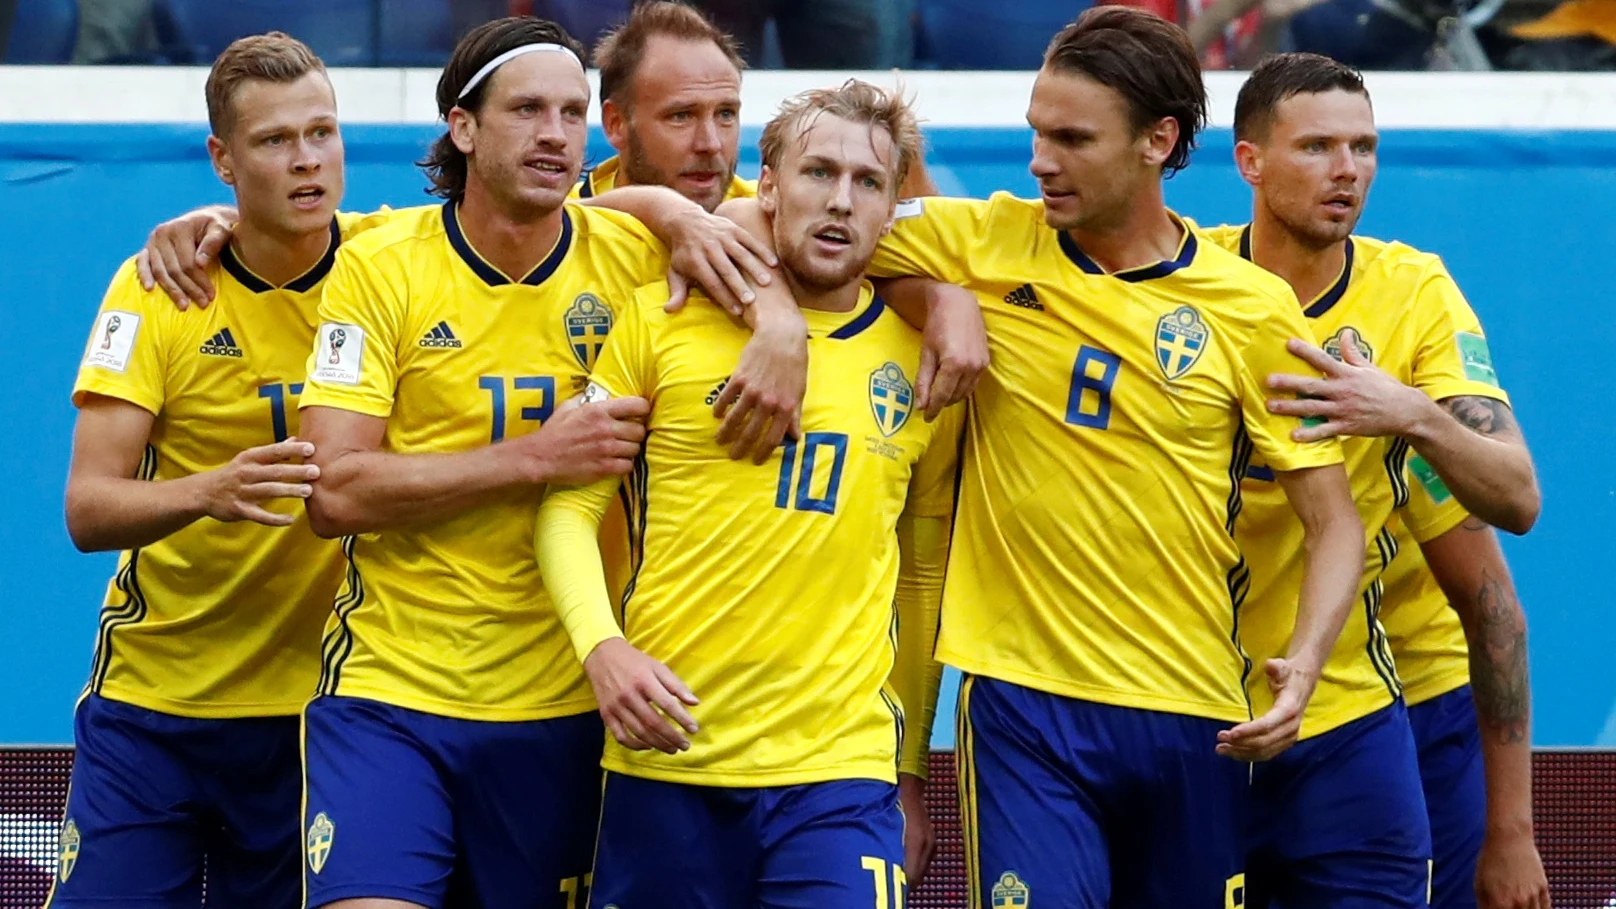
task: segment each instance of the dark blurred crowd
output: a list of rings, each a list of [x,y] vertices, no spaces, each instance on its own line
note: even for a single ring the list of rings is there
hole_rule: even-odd
[[[0,43],[6,63],[157,64],[206,65],[231,39],[278,28],[304,39],[334,66],[438,66],[460,34],[480,22],[506,15],[534,14],[559,21],[587,44],[622,20],[636,0],[0,0]],[[1616,0],[1121,0],[1186,25],[1210,69],[1247,68],[1265,52],[1303,49],[1324,53],[1365,70],[1616,70]],[[1048,38],[1092,3],[1086,0],[691,0],[740,41],[752,68],[1017,70],[1036,69]]]

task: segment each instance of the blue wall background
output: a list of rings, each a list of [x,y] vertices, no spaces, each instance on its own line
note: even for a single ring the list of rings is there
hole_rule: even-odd
[[[1530,618],[1536,743],[1543,746],[1616,745],[1616,610],[1606,578],[1615,565],[1616,483],[1609,470],[1616,425],[1598,409],[1616,398],[1608,351],[1615,340],[1606,281],[1616,240],[1616,133],[1392,132],[1383,137],[1380,175],[1360,231],[1441,253],[1488,329],[1498,367],[1536,455],[1546,505],[1534,533],[1505,543]],[[72,706],[87,669],[98,607],[114,557],[78,555],[66,535],[60,508],[74,414],[68,396],[89,325],[112,270],[141,244],[152,224],[195,206],[229,199],[207,165],[201,126],[0,126],[0,259],[4,264],[5,374],[13,386],[0,400],[11,456],[10,501],[0,526],[0,744],[70,742]],[[423,180],[412,166],[436,131],[428,126],[348,127],[348,210],[426,203]],[[981,196],[997,189],[1032,194],[1025,130],[932,130],[928,157],[943,193]],[[1189,169],[1168,183],[1170,205],[1205,224],[1246,218],[1250,197],[1231,165],[1231,135],[1213,130]],[[940,708],[936,743],[952,744],[952,684]],[[756,175],[755,131],[751,131],[740,171]],[[597,131],[590,149],[597,159],[610,153]]]

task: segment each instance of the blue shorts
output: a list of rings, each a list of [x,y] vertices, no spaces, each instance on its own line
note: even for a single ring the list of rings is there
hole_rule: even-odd
[[[209,904],[256,909],[292,909],[300,904],[298,811],[301,796],[297,716],[207,720],[175,716],[90,694],[81,701],[75,713],[75,749],[69,794],[60,839],[60,863],[49,907],[197,907],[201,902],[205,859]]]
[[[1474,884],[1477,862],[1485,833],[1486,791],[1478,723],[1470,686],[1465,686],[1408,708],[1408,714],[1415,741],[1432,836],[1433,873],[1431,897],[1432,909],[1476,909],[1477,901]]]
[[[1273,760],[1253,765],[1251,848],[1247,871],[1247,909],[1409,909],[1426,906],[1430,884],[1430,833],[1413,740],[1404,705],[1399,701],[1369,715],[1299,743]]]
[[[604,729],[597,713],[525,722],[486,722],[444,717],[359,698],[325,695],[310,702],[304,713],[305,746],[304,871],[308,909],[351,898],[398,899],[434,909],[452,905],[460,909],[576,909],[587,880],[598,821]]]
[[[959,776],[970,907],[1058,906],[1067,909],[1231,909],[1243,900],[1243,835],[1250,765],[1216,755],[1217,733],[1231,724],[1216,720],[1075,700],[984,677],[966,676],[959,699]]]
[[[903,906],[903,820],[895,785],[871,780],[849,780],[764,788],[722,788],[656,781],[611,772],[607,777],[590,907],[597,909],[614,906],[665,909],[871,909]]]

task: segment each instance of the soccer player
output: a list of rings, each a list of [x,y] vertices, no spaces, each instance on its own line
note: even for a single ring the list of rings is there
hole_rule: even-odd
[[[963,451],[960,497],[936,656],[966,673],[960,698],[960,775],[971,905],[1131,906],[1216,909],[1237,903],[1241,890],[1243,803],[1250,768],[1237,760],[1268,760],[1294,741],[1301,713],[1354,597],[1364,544],[1337,446],[1290,439],[1300,421],[1268,412],[1263,379],[1302,364],[1285,351],[1285,340],[1306,327],[1285,283],[1198,238],[1162,201],[1162,178],[1185,165],[1206,107],[1198,62],[1181,29],[1147,13],[1110,5],[1089,10],[1054,38],[1035,83],[1028,112],[1040,201],[929,199],[901,203],[892,233],[876,251],[872,273],[923,276],[976,290],[982,299],[992,362],[970,405]],[[1254,667],[1241,649],[1248,570],[1231,535],[1243,502],[1237,480],[1253,455],[1271,464],[1306,530],[1307,565],[1290,649],[1261,667],[1275,691],[1273,708],[1253,721],[1244,682]]]
[[[696,306],[668,316],[665,287],[646,288],[617,326],[592,377],[591,396],[651,399],[648,441],[625,486],[635,533],[635,578],[618,624],[595,543],[598,522],[618,489],[618,479],[552,493],[540,511],[537,538],[541,570],[613,735],[604,762],[608,771],[591,906],[860,908],[904,905],[904,822],[895,785],[900,749],[925,755],[927,723],[907,723],[888,680],[901,637],[911,658],[927,661],[948,541],[953,449],[931,438],[950,422],[918,419],[913,381],[920,359],[920,334],[887,309],[862,276],[875,244],[890,224],[898,187],[918,153],[919,129],[905,103],[867,83],[854,82],[790,99],[763,132],[759,198],[786,280],[809,323],[809,400],[801,439],[787,443],[766,465],[734,464],[707,437],[708,411],[747,335],[715,306]],[[915,712],[936,694],[936,673],[903,699]]]
[[[307,906],[362,906],[376,899],[435,909],[448,905],[527,906],[586,891],[600,789],[601,726],[588,685],[544,592],[532,549],[532,528],[545,485],[582,483],[627,471],[644,435],[642,398],[565,408],[561,403],[581,389],[615,316],[629,305],[633,290],[662,276],[668,257],[640,222],[626,215],[564,203],[581,167],[589,93],[580,47],[555,23],[515,17],[488,23],[462,38],[440,78],[437,103],[449,126],[428,155],[428,172],[446,204],[396,213],[393,221],[343,248],[329,278],[301,407],[321,477],[307,503],[311,522],[321,536],[344,536],[349,566],[324,643],[319,694],[304,711]],[[651,189],[704,219],[712,217],[668,190]]]
[[[321,62],[301,41],[274,33],[236,40],[219,55],[206,79],[210,159],[219,178],[233,190],[240,219],[234,240],[210,267],[219,295],[211,309],[180,312],[162,294],[141,289],[132,259],[113,277],[87,347],[73,395],[79,409],[66,500],[67,528],[82,551],[124,550],[103,606],[91,677],[75,713],[75,754],[52,907],[200,904],[204,861],[209,901],[231,906],[292,907],[299,905],[299,714],[318,680],[320,635],[341,577],[341,549],[313,535],[300,504],[319,477],[311,443],[299,438],[298,405],[322,287],[340,243],[371,222],[335,212],[344,188],[343,149],[332,88]]]
[[[756,196],[756,183],[736,176],[740,123],[742,59],[734,39],[717,28],[697,9],[675,1],[639,4],[621,26],[602,37],[594,49],[593,60],[600,73],[600,110],[606,137],[618,154],[585,171],[573,194],[587,198],[621,185],[663,185],[674,189],[711,212],[725,199]]]
[[[603,36],[593,52],[600,74],[602,126],[617,155],[586,171],[573,194],[587,199],[624,185],[661,185],[670,187],[712,212],[725,200],[755,197],[757,183],[737,176],[743,60],[735,40],[689,4],[660,0],[637,5],[622,26]],[[921,407],[930,418],[968,395],[986,362],[978,321],[962,312],[957,297],[948,298],[925,328],[926,360],[917,381]],[[788,428],[778,417],[781,381],[758,382],[745,363],[712,407],[723,420],[718,437],[737,456],[751,452],[759,460],[768,459]],[[916,159],[899,190],[901,197],[935,194],[922,160]],[[685,283],[675,274],[670,299],[683,300]],[[788,386],[782,396],[790,398],[799,390]]]
[[[1493,370],[1480,324],[1438,259],[1405,246],[1352,235],[1374,176],[1377,136],[1368,95],[1357,72],[1324,56],[1290,53],[1265,60],[1243,86],[1236,105],[1236,161],[1255,194],[1252,224],[1208,231],[1211,238],[1286,279],[1304,302],[1316,346],[1292,342],[1326,377],[1277,376],[1272,387],[1307,395],[1307,400],[1275,400],[1273,409],[1315,418],[1318,424],[1297,431],[1300,439],[1343,435],[1356,501],[1374,547],[1362,581],[1362,612],[1343,633],[1303,723],[1302,744],[1254,772],[1254,845],[1248,881],[1248,906],[1417,906],[1472,906],[1483,815],[1489,832],[1488,905],[1523,905],[1494,899],[1508,894],[1547,899],[1541,863],[1532,844],[1523,617],[1492,532],[1468,517],[1443,480],[1467,491],[1469,506],[1523,529],[1536,517],[1537,497],[1530,459]],[[1288,612],[1287,579],[1300,569],[1294,551],[1299,533],[1261,464],[1252,464],[1245,483],[1247,506],[1237,528],[1251,564],[1251,645],[1257,656],[1285,647],[1268,617]],[[1378,620],[1389,565],[1411,602],[1392,610],[1420,683],[1411,693],[1399,681],[1402,658]],[[1474,709],[1465,682],[1462,623],[1472,633],[1480,686],[1474,695],[1485,719],[1489,798],[1482,793]],[[1407,531],[1400,537],[1394,511],[1405,506]],[[1424,705],[1406,718],[1401,696]],[[1425,647],[1448,653],[1447,658],[1420,659]],[[1458,614],[1445,617],[1444,588]],[[1489,414],[1484,427],[1470,415]]]

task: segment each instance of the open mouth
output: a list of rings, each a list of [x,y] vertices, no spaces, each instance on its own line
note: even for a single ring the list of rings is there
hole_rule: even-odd
[[[306,185],[299,187],[291,193],[290,198],[298,207],[312,207],[318,205],[326,194],[324,188],[314,185]]]
[[[1357,202],[1355,197],[1348,195],[1337,195],[1331,197],[1325,201],[1325,207],[1333,211],[1340,213],[1344,213],[1349,212],[1356,207]]]
[[[545,159],[536,159],[526,162],[526,166],[546,175],[557,175],[564,176],[567,171],[566,163]]]
[[[813,234],[815,239],[827,244],[837,247],[845,247],[851,245],[851,236],[845,228],[833,225],[822,229]]]

